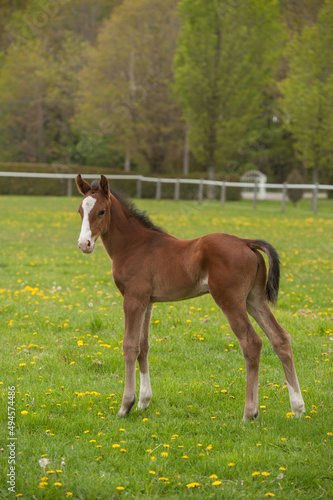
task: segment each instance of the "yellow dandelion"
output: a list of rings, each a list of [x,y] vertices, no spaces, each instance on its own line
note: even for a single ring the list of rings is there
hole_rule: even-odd
[[[199,486],[200,484],[196,482],[193,482],[186,485],[188,488],[194,488]]]
[[[154,471],[149,471],[150,474],[154,475],[157,473]]]
[[[162,452],[161,455],[163,457],[167,457],[168,456],[168,452]]]
[[[28,411],[25,410],[20,412],[22,413],[20,414],[24,415],[28,414]]]
[[[261,475],[266,476],[266,477],[270,475],[270,473],[268,472],[262,472]]]
[[[211,484],[215,486],[222,484],[222,482],[220,481],[215,481]]]
[[[57,486],[62,486],[62,483],[58,482],[54,482],[54,485]]]
[[[255,470],[252,474],[252,476],[255,476],[260,475],[260,472],[256,471]]]
[[[124,487],[120,486],[119,486],[115,488],[119,491],[120,491],[124,490]]]
[[[230,467],[236,466],[235,465],[235,463],[232,463],[232,462],[227,465]]]
[[[269,492],[265,494],[265,496],[274,497],[275,496],[274,493],[270,492]]]
[[[210,479],[216,479],[219,477],[215,474],[212,474],[210,477]]]

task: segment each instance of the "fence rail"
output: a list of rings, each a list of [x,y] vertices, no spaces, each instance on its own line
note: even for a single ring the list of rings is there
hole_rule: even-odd
[[[226,201],[226,189],[229,187],[235,187],[253,189],[253,208],[256,208],[258,197],[258,183],[221,181],[202,179],[166,178],[147,177],[140,175],[105,175],[110,180],[136,180],[136,194],[137,198],[141,198],[142,194],[142,182],[149,182],[156,183],[156,194],[155,196],[157,200],[161,199],[162,193],[162,184],[174,184],[174,200],[180,200],[180,186],[184,184],[198,185],[198,201],[203,202],[203,192],[204,186],[215,186],[220,188],[220,197],[221,205],[224,205]],[[317,204],[320,191],[328,191],[333,190],[333,185],[307,184],[291,184],[265,183],[265,189],[276,189],[281,190],[281,209],[284,211],[287,199],[287,192],[288,188],[306,190],[312,192],[312,209],[315,214],[317,211]],[[0,171],[0,177],[36,178],[55,179],[67,179],[67,195],[72,196],[73,181],[78,174],[66,173],[41,173],[19,172],[12,172]],[[97,174],[84,174],[85,179],[96,179]]]

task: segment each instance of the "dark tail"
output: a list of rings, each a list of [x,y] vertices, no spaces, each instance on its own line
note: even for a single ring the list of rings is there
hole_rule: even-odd
[[[280,272],[280,262],[278,254],[274,247],[267,242],[263,240],[252,240],[248,243],[251,249],[257,249],[263,251],[267,255],[269,263],[269,268],[268,277],[266,285],[266,296],[268,301],[275,305],[277,301],[279,288]]]

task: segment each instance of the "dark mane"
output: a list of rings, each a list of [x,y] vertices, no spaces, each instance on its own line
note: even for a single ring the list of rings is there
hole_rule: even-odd
[[[153,222],[147,214],[146,212],[140,210],[135,206],[133,202],[131,202],[125,194],[113,188],[110,190],[112,195],[123,205],[129,210],[131,214],[147,228],[161,233],[167,233],[164,229],[157,225],[153,223]]]

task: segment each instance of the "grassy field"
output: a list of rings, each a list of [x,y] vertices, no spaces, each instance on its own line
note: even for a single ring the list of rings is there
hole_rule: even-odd
[[[139,201],[138,205],[149,212],[154,220],[176,236],[188,238],[211,232],[228,232],[244,237],[266,239],[278,249],[282,263],[282,274],[279,301],[275,312],[279,322],[291,333],[296,367],[306,406],[303,418],[294,418],[291,412],[282,367],[265,337],[261,356],[259,397],[260,415],[255,422],[242,423],[245,394],[245,366],[238,344],[222,314],[209,296],[179,303],[157,304],[152,317],[150,363],[153,398],[147,411],[133,410],[126,419],[115,418],[120,406],[124,383],[122,351],[123,314],[121,297],[112,281],[111,265],[100,242],[91,256],[83,255],[75,246],[80,231],[79,198],[0,197],[0,274],[1,364],[0,379],[1,409],[1,473],[0,498],[55,499],[69,498],[86,500],[120,498],[262,499],[274,496],[278,499],[333,499],[333,354],[333,203],[321,201],[318,215],[314,217],[306,200],[295,210],[290,204],[282,215],[278,204],[261,202],[253,212],[250,203],[229,203],[222,209],[217,202],[208,203]],[[15,493],[8,491],[11,456],[15,459]],[[14,387],[15,404],[11,404],[7,387]],[[16,419],[12,421],[9,409],[15,408]]]

